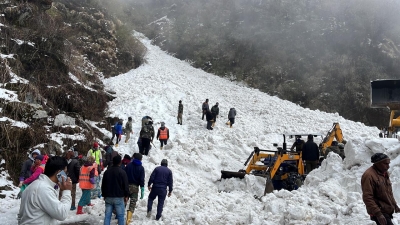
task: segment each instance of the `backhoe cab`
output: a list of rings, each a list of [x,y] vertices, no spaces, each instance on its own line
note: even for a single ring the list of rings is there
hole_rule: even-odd
[[[310,134],[283,134],[284,141],[282,147],[278,147],[278,144],[274,144],[274,147],[277,147],[277,150],[264,150],[254,147],[254,151],[250,155],[244,164],[245,168],[237,172],[227,171],[221,171],[221,179],[232,178],[243,178],[247,174],[252,174],[256,176],[261,176],[266,178],[266,182],[264,194],[270,193],[274,190],[286,189],[290,191],[299,188],[302,184],[305,178],[304,165],[302,158],[302,152],[289,151],[287,150],[286,137],[301,136],[307,137]],[[312,136],[320,136],[320,134],[316,134]]]

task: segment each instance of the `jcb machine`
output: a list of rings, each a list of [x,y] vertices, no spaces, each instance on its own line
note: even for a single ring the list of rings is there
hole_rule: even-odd
[[[396,127],[400,127],[400,115],[395,119],[395,113],[400,110],[400,80],[378,80],[374,81],[371,81],[371,108],[390,108],[390,114],[388,130],[389,132],[389,137],[391,137]]]
[[[243,178],[247,174],[252,174],[258,176],[266,177],[266,182],[264,194],[270,193],[274,190],[286,189],[289,190],[294,190],[301,186],[304,180],[304,167],[301,152],[292,152],[287,150],[286,141],[286,136],[284,133],[283,138],[284,138],[283,147],[278,147],[277,150],[262,150],[254,146],[254,150],[244,164],[245,168],[237,172],[227,171],[221,171],[221,179],[232,178]],[[275,144],[273,145],[276,147],[279,145]],[[302,134],[297,136],[303,136]]]
[[[333,127],[329,130],[327,134],[319,146],[321,154],[321,155],[325,155],[325,150],[332,145],[332,142],[336,139],[337,142],[340,143],[346,144],[346,142],[343,138],[342,130],[341,129],[339,123],[333,123]]]

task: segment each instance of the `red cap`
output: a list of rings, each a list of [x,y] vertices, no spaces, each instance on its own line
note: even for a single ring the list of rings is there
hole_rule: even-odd
[[[93,146],[94,148],[98,148],[99,146],[100,145],[96,142],[94,142]]]

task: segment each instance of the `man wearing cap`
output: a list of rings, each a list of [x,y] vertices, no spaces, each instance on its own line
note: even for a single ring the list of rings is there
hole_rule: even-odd
[[[151,215],[153,202],[157,196],[158,198],[158,202],[157,209],[156,220],[159,220],[162,215],[163,207],[165,199],[167,195],[167,186],[168,188],[168,197],[170,197],[172,193],[173,187],[173,178],[172,171],[168,167],[168,162],[166,158],[161,161],[161,166],[156,167],[153,171],[150,177],[148,184],[148,189],[150,192],[148,198],[147,215],[148,219]]]
[[[161,151],[163,149],[163,145],[167,145],[167,141],[169,138],[169,130],[166,126],[165,128],[165,123],[163,122],[161,122],[161,126],[158,130],[157,137],[157,141],[159,138],[161,146],[160,147]]]
[[[381,153],[375,153],[371,158],[372,166],[366,170],[362,176],[361,180],[361,184],[363,195],[362,194],[363,200],[366,206],[367,212],[370,216],[371,220],[375,221],[379,225],[393,225],[392,220],[394,212],[400,212],[400,210],[394,198],[391,184],[388,172],[390,161],[389,157],[385,154]]]
[[[178,115],[177,117],[178,123],[176,123],[182,125],[182,121],[183,109],[183,105],[181,99],[179,102],[178,111]]]
[[[141,194],[140,199],[143,199],[144,195],[144,187],[145,171],[143,166],[142,165],[142,154],[140,153],[134,153],[133,157],[134,159],[125,167],[125,171],[127,175],[128,179],[130,196],[130,200],[129,209],[127,212],[127,219],[126,224],[129,224],[135,209],[138,199],[139,185],[141,190]]]
[[[97,165],[97,171],[99,175],[95,177],[96,183],[96,187],[92,190],[92,194],[91,198],[93,199],[97,197],[100,198],[101,198],[101,194],[100,185],[101,179],[100,175],[104,167],[103,166],[103,162],[101,150],[99,149],[99,145],[96,141],[95,143],[94,141],[93,148],[90,149],[87,154],[87,157],[92,156],[94,157],[96,165]]]
[[[116,212],[116,216],[118,220],[118,224],[120,225],[124,224],[125,204],[129,198],[129,194],[128,179],[125,171],[121,167],[121,157],[122,156],[118,155],[113,158],[113,166],[107,169],[104,174],[102,183],[102,187],[101,187],[105,203],[105,214],[104,225],[110,225],[113,208]]]

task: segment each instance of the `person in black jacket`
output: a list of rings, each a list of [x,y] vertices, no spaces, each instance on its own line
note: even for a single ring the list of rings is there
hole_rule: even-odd
[[[219,114],[219,106],[218,108],[219,103],[217,101],[216,103],[211,109],[211,113],[212,113],[214,118],[212,119],[214,120],[212,124],[212,126],[213,128],[216,122],[216,120]]]
[[[168,162],[166,158],[161,161],[161,166],[156,167],[153,171],[148,182],[148,189],[150,193],[148,197],[147,214],[148,219],[151,215],[152,207],[154,199],[158,196],[158,202],[157,209],[156,220],[159,220],[162,215],[163,207],[165,199],[167,195],[167,186],[168,188],[168,197],[170,197],[172,193],[173,187],[173,178],[172,171],[168,167]]]
[[[214,117],[210,110],[209,109],[206,113],[207,127],[208,130],[213,130],[212,125]]]
[[[70,178],[72,182],[72,186],[71,195],[72,199],[71,206],[70,210],[75,210],[76,208],[75,206],[76,190],[77,183],[79,182],[80,168],[79,162],[77,158],[75,156],[75,150],[72,146],[67,152],[66,157],[68,163],[67,170],[67,176],[70,177]]]
[[[133,158],[133,159],[125,168],[125,172],[127,173],[129,186],[130,196],[130,200],[129,209],[127,212],[127,219],[126,224],[129,224],[135,209],[138,199],[139,185],[141,190],[141,194],[140,199],[143,199],[144,195],[144,187],[145,171],[141,161],[142,161],[142,154],[140,153],[134,153]]]
[[[122,156],[118,155],[113,158],[113,166],[107,169],[104,174],[103,177],[101,189],[105,202],[105,215],[104,224],[110,224],[113,209],[115,209],[117,215],[116,216],[118,220],[118,224],[124,224],[125,204],[129,197],[129,193],[128,180],[126,172],[120,167],[121,163],[121,157]]]
[[[313,137],[312,135],[308,135],[308,139],[306,143],[303,146],[302,155],[303,159],[306,163],[306,172],[309,173],[314,169],[318,167],[319,159],[319,149],[317,144],[313,141]]]

